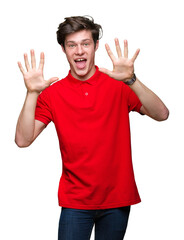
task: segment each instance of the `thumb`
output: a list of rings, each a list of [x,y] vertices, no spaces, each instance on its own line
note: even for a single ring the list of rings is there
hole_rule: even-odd
[[[53,77],[51,78],[47,81],[49,85],[50,85],[60,79],[57,77]]]
[[[99,68],[99,71],[104,73],[111,77],[112,77],[112,72],[110,70],[103,68]]]

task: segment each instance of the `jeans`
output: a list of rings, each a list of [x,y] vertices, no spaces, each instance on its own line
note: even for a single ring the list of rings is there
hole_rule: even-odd
[[[126,206],[128,207],[123,207],[107,209],[97,210],[85,210],[69,208],[62,207],[61,212],[59,223],[58,240],[90,240],[91,233],[94,225],[95,225],[94,233],[95,235],[95,240],[123,240],[126,231],[130,210],[130,206]]]

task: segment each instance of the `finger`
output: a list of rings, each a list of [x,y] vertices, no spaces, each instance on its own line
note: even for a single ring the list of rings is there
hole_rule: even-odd
[[[40,57],[39,70],[40,68],[43,72],[44,62],[44,54],[45,53],[41,52]]]
[[[31,64],[33,69],[37,68],[36,67],[36,62],[34,50],[33,49],[30,51],[31,55]]]
[[[116,38],[115,41],[116,49],[118,56],[118,57],[122,57],[122,54],[119,42],[118,38]]]
[[[115,59],[115,57],[112,52],[108,44],[105,44],[105,47],[108,54],[111,60],[114,61]]]
[[[133,63],[136,59],[140,51],[140,49],[137,49],[133,57],[132,58]]]
[[[27,54],[25,52],[24,56],[25,66],[28,72],[30,69],[30,67]]]
[[[126,40],[124,40],[124,57],[127,58],[128,58],[128,41]]]
[[[21,62],[18,62],[18,66],[20,70],[22,73],[23,75],[25,72],[23,68]]]
[[[47,81],[49,87],[52,83],[53,83],[59,80],[59,78],[57,77],[53,77],[51,78],[48,80]]]

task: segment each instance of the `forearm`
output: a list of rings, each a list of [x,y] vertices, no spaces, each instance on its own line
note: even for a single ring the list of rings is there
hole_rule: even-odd
[[[138,97],[142,104],[144,108],[142,113],[146,114],[152,118],[158,121],[162,121],[167,119],[169,114],[169,112],[167,108],[158,96],[148,88],[138,79],[133,83],[135,84],[130,85],[130,87],[135,93]]]
[[[39,93],[35,92],[27,92],[26,98],[21,112],[19,116],[16,129],[15,140],[16,144],[21,147],[25,147],[30,145],[34,137],[35,121],[35,111],[37,100]]]

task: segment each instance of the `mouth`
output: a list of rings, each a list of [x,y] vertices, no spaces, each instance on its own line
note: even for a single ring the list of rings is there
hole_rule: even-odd
[[[78,69],[84,69],[86,66],[87,59],[83,58],[79,58],[74,60]]]

